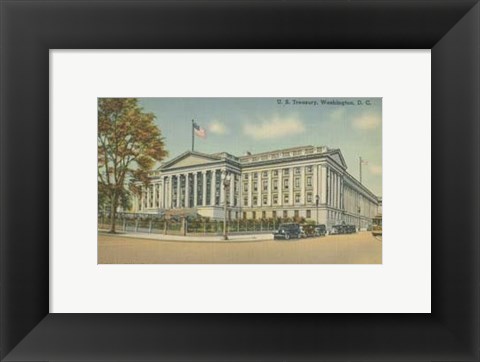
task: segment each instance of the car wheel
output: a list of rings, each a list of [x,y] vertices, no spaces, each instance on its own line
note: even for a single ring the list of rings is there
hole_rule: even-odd
[[[285,235],[285,240],[289,240],[290,238],[290,236],[287,232]]]

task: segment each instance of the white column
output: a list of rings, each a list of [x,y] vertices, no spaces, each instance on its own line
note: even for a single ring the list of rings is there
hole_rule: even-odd
[[[157,190],[158,190],[160,185],[158,184],[160,183],[155,183],[153,189],[153,202],[154,208],[157,208]]]
[[[189,175],[187,172],[185,175],[184,173],[185,181],[185,197],[184,206],[185,208],[189,208],[190,207],[189,200]]]
[[[202,205],[204,206],[208,205],[206,203],[207,188],[206,190],[207,182],[206,175],[206,171],[202,171],[202,181],[203,179],[202,188]]]
[[[333,207],[337,208],[337,174],[336,172],[332,172],[332,182],[333,198],[332,203]]]
[[[339,208],[340,206],[339,201],[340,197],[339,192],[339,174],[337,173],[335,174],[336,186],[335,184],[336,190],[336,208]]]
[[[328,205],[331,206],[332,206],[332,198],[333,194],[332,183],[332,173],[329,167],[327,166],[327,187]]]
[[[273,189],[272,184],[272,170],[269,170],[268,173],[268,178],[267,195],[267,206],[272,206],[272,193]]]
[[[318,171],[318,167],[319,166],[316,165],[312,166],[313,170],[312,181],[313,189],[313,193],[312,200],[315,204],[316,202],[316,195],[319,195],[318,186],[319,180]],[[320,200],[319,201],[320,203]]]
[[[193,175],[193,193],[194,191],[193,203],[192,207],[196,207],[197,205],[197,198],[198,188],[197,181],[198,183],[198,178],[197,176],[198,172],[195,172]]]
[[[162,209],[164,208],[163,203],[163,177],[158,185],[158,199],[159,197],[158,203],[158,207]]]
[[[252,199],[253,187],[252,176],[252,172],[248,173],[248,207],[252,207]]]
[[[232,206],[230,207],[235,206],[235,200],[234,196],[235,188],[235,174],[232,173],[231,175],[229,199],[229,205]]]
[[[283,205],[283,170],[281,169],[279,169],[277,174],[278,176],[278,190],[277,188],[278,194],[278,205]],[[283,215],[276,215],[280,217]]]
[[[289,170],[289,201],[290,205],[294,205],[294,191],[293,193],[294,185],[294,171],[293,167],[290,167]]]
[[[263,206],[262,191],[263,184],[262,177],[262,172],[260,171],[261,172],[257,172],[257,205],[254,205],[258,207],[258,205]]]
[[[300,192],[300,203],[303,205],[307,204],[306,203],[305,196],[305,166],[301,166],[300,171],[301,171],[300,182],[301,191]]]
[[[216,183],[216,179],[215,174],[216,176],[216,170],[212,170],[211,173],[211,186],[210,201],[210,205],[213,206],[215,205],[215,199]]]
[[[169,207],[168,204],[168,185],[169,185],[168,181],[168,177],[163,177],[163,204],[165,209],[167,209]]]
[[[223,186],[224,177],[226,177],[226,170],[221,170],[220,187],[220,205],[222,205],[223,206],[226,200],[225,199],[225,190],[226,192],[224,185]]]
[[[168,178],[168,182],[167,203],[169,209],[173,208],[173,200],[172,196],[173,190],[173,177],[170,175]]]
[[[176,203],[176,207],[179,208],[181,204],[180,203],[180,192],[181,176],[179,173],[177,176],[176,174],[177,186],[177,191],[176,195],[177,195]]]
[[[343,180],[341,176],[339,174],[339,208],[342,209],[344,208],[343,201]]]
[[[146,188],[146,201],[147,207],[145,208],[150,208],[150,184],[148,184]]]
[[[326,204],[327,202],[327,174],[325,166],[320,166],[320,201],[322,204]]]

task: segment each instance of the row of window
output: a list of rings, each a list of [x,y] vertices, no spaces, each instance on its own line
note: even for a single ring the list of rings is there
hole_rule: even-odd
[[[301,182],[300,178],[295,178],[294,181],[294,187],[296,188],[300,188],[301,186]],[[263,180],[262,183],[262,190],[264,191],[268,191],[268,180]],[[289,186],[289,180],[290,179],[286,178],[283,181],[283,189],[288,190]],[[312,178],[311,176],[307,176],[306,181],[306,186],[308,187],[312,187]],[[276,191],[278,190],[278,186],[279,182],[276,178],[272,183],[273,190]],[[253,191],[258,191],[258,183],[257,181],[253,181]],[[244,183],[243,188],[244,192],[248,192],[248,183]]]
[[[274,219],[278,217],[288,218],[289,214],[287,210],[283,210],[283,211],[277,213],[277,211],[272,211],[272,218],[275,218]],[[260,214],[262,219],[266,219],[267,215],[266,211],[262,211],[259,214],[260,217]],[[300,216],[299,211],[300,210],[295,210],[293,215],[296,219]],[[306,218],[311,218],[311,210],[306,210]],[[257,212],[253,210],[252,215],[252,219],[257,219]],[[243,219],[247,219],[247,212],[243,212]]]
[[[313,166],[307,166],[306,165],[305,170],[307,174],[312,173],[313,173]],[[281,170],[280,170],[284,176],[288,176],[290,168],[285,168]],[[258,179],[260,172],[255,172],[251,173],[253,177],[253,179]],[[294,170],[294,174],[300,174],[301,172],[301,168],[299,167],[295,167]],[[261,174],[263,178],[267,178],[268,176],[268,172],[270,171],[262,171]],[[273,170],[272,173],[274,177],[278,176],[279,174],[279,170]],[[244,179],[247,180],[249,176],[249,173],[245,173],[243,176]]]
[[[311,204],[314,202],[313,193],[306,193],[306,203]],[[278,205],[279,201],[279,194],[272,194],[272,205]],[[293,195],[295,204],[301,204],[301,194],[297,193]],[[259,199],[256,195],[252,197],[252,206],[261,206],[259,203]],[[289,194],[283,194],[283,204],[289,204],[290,200]],[[262,199],[262,205],[268,205],[268,196],[263,194]],[[247,196],[243,198],[243,202],[244,206],[248,206],[248,202],[249,198]]]

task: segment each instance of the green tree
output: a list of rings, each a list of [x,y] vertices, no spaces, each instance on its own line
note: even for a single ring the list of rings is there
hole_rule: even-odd
[[[111,209],[111,228],[110,232],[115,233],[116,210],[120,204],[127,205],[130,193],[138,193],[138,188],[134,187],[133,181],[140,181],[146,185],[148,181],[148,174],[157,161],[161,161],[168,155],[161,132],[154,122],[155,118],[154,113],[145,113],[135,98],[98,98],[98,191],[99,197],[106,198]]]

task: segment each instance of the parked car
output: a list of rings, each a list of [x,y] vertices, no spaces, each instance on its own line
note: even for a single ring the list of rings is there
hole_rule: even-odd
[[[347,230],[345,231],[349,234],[357,232],[356,231],[356,226],[354,225],[347,225]]]
[[[349,234],[354,233],[356,232],[356,228],[355,225],[340,224],[338,225],[333,225],[330,231],[330,234]]]
[[[330,234],[334,235],[337,234],[345,234],[345,226],[347,225],[338,224],[340,225],[333,225],[330,230]]]
[[[315,235],[315,227],[316,226],[307,224],[302,226],[302,229],[304,233],[305,237],[314,237]]]
[[[315,236],[325,236],[326,234],[326,225],[322,224],[318,225],[316,225],[314,231],[315,229]]]
[[[274,237],[274,239],[283,239],[288,240],[292,238],[300,238],[301,236],[302,231],[299,224],[293,223],[290,223],[286,224],[281,224],[277,230],[273,233]]]

